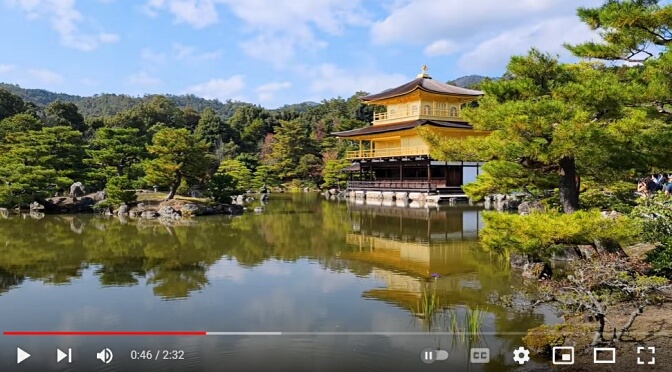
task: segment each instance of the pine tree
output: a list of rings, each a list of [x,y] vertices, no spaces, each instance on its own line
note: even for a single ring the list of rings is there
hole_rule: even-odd
[[[147,147],[148,152],[156,158],[146,162],[144,167],[147,181],[151,184],[168,185],[170,189],[166,200],[173,199],[183,179],[194,182],[203,181],[212,165],[213,159],[207,152],[209,144],[192,134],[186,128],[176,129],[166,128],[159,131],[153,136],[152,144]]]

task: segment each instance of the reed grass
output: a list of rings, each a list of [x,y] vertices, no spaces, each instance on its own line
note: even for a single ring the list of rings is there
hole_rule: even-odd
[[[427,287],[424,288],[420,298],[417,303],[415,308],[413,310],[416,316],[426,319],[430,319],[435,315],[436,311],[440,309],[440,300],[437,294],[436,287],[435,283],[432,283],[430,291]]]

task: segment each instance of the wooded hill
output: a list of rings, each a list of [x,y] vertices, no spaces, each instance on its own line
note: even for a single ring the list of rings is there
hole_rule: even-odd
[[[20,97],[25,101],[33,103],[38,106],[46,106],[51,103],[57,101],[74,103],[78,108],[79,113],[86,117],[97,116],[112,116],[122,111],[127,110],[140,103],[150,101],[155,95],[148,95],[137,97],[121,94],[113,94],[105,93],[87,97],[62,93],[57,93],[42,89],[33,89],[23,88],[18,85],[4,83],[0,83],[0,89],[4,89]],[[191,94],[185,95],[175,95],[167,94],[163,96],[170,100],[178,108],[190,107],[199,112],[207,108],[212,110],[224,118],[231,117],[237,108],[245,106],[254,106],[250,103],[230,100],[223,102],[217,100],[205,99]],[[276,110],[303,112],[319,103],[314,102],[304,102],[296,104],[284,105]]]

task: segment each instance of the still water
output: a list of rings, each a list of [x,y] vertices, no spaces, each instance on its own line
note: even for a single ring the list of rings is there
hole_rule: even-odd
[[[249,213],[236,217],[205,217],[164,225],[158,221],[136,220],[123,221],[99,216],[52,216],[36,219],[14,216],[0,220],[0,331],[199,331],[222,332],[290,332],[295,334],[174,337],[72,337],[1,336],[0,341],[0,370],[137,371],[141,370],[240,371],[410,371],[465,370],[502,371],[514,366],[510,356],[527,329],[554,320],[548,313],[513,311],[491,300],[494,294],[507,295],[523,284],[502,259],[479,250],[480,209],[474,207],[410,208],[359,205],[325,200],[315,195],[273,195],[262,214]],[[180,350],[184,359],[160,362],[130,359],[133,351],[149,350],[155,359],[157,350]],[[427,347],[449,351],[449,359],[431,364],[421,363],[420,352]],[[469,364],[468,350],[472,347],[488,347],[491,351],[490,364]],[[72,363],[56,363],[56,349],[72,349]],[[115,354],[109,365],[96,359],[96,353],[107,347]],[[466,335],[469,317],[478,319],[477,334]],[[16,347],[33,355],[17,366]],[[423,305],[428,298],[438,302],[433,312]]]

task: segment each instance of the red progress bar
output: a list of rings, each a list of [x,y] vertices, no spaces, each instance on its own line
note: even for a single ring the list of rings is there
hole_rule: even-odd
[[[5,336],[206,336],[206,331],[6,331],[2,333]]]

